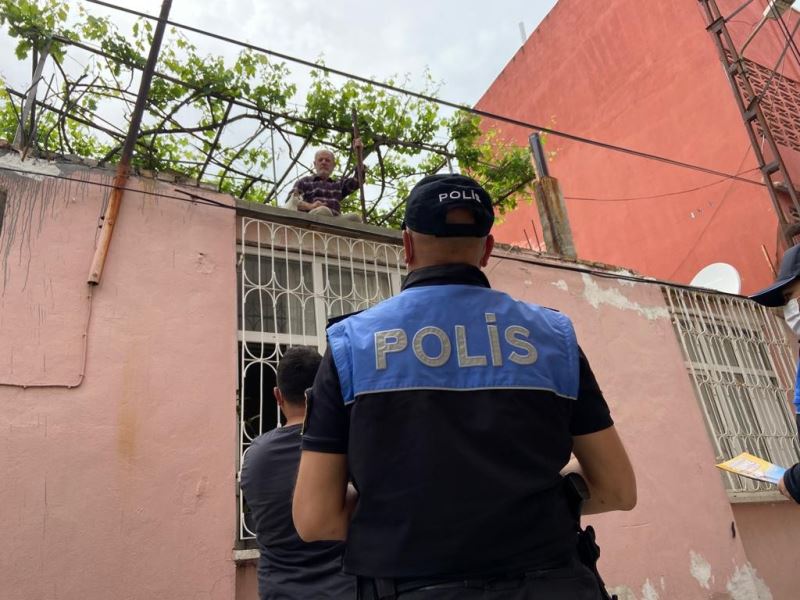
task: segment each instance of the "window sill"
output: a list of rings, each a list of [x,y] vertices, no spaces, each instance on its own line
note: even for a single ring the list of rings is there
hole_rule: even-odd
[[[258,549],[233,549],[233,558],[234,562],[238,564],[242,564],[258,560],[260,556],[260,553]]]
[[[729,500],[732,504],[755,503],[774,503],[787,501],[787,499],[776,490],[749,492],[734,492],[728,491],[728,496]]]

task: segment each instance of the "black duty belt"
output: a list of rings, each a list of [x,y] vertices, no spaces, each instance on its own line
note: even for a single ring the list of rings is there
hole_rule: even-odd
[[[576,563],[571,561],[564,564],[546,569],[533,570],[522,572],[477,578],[444,579],[438,578],[390,579],[357,577],[358,600],[393,600],[404,593],[442,589],[470,589],[492,591],[516,589],[523,585],[526,579],[540,577],[556,569],[568,567]]]

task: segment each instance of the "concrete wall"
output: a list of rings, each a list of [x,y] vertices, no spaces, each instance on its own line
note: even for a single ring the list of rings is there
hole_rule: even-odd
[[[0,407],[0,597],[9,600],[105,600],[109,599],[228,600],[234,597],[235,569],[231,556],[235,535],[236,380],[235,211],[137,193],[125,194],[101,284],[90,291],[86,282],[107,189],[91,183],[111,183],[109,172],[19,160],[8,154],[0,158],[0,165],[78,179],[84,183],[0,171],[0,186],[9,192],[0,246]],[[128,184],[137,190],[175,195],[175,185],[132,179]],[[84,335],[88,336],[83,378]],[[228,203],[209,191],[198,193]]]
[[[697,0],[646,2],[628,0],[588,3],[581,0],[560,0],[503,70],[479,102],[479,108],[594,139],[730,173],[749,171],[756,166],[748,137]],[[732,264],[741,273],[743,294],[758,289],[773,278],[761,245],[774,261],[783,253],[777,246],[777,222],[766,189],[549,136],[545,150],[556,152],[550,164],[551,173],[561,181],[579,258],[629,267],[651,276],[688,283],[703,266],[720,261]],[[543,238],[535,206],[524,204],[496,230],[500,241],[526,247],[528,238],[535,244],[534,227]],[[778,29],[768,25],[748,49],[748,55],[772,68],[780,48]],[[736,40],[742,41],[759,17],[764,3],[755,1],[730,24]],[[519,145],[527,145],[528,131],[487,121]],[[800,79],[800,73],[788,57],[783,75]],[[719,0],[725,15],[741,4],[738,0]],[[797,152],[786,149],[788,162],[795,164]],[[759,181],[759,172],[744,173]],[[787,15],[791,25],[797,13]],[[680,194],[646,198],[688,190]]]

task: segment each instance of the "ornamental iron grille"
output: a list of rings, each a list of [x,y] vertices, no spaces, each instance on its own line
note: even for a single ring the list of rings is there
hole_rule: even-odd
[[[790,346],[781,316],[770,310],[747,299],[722,294],[665,287],[663,291],[684,356],[686,366],[693,381],[718,462],[731,458],[742,452],[748,452],[780,465],[789,466],[795,463],[800,450],[792,407],[792,397],[795,380],[795,353]],[[775,489],[773,485],[722,472],[725,485],[730,497],[735,500],[754,500]]]
[[[277,365],[287,348],[300,345],[314,347],[322,354],[326,346],[325,329],[329,318],[365,309],[399,292],[404,268],[402,248],[399,244],[376,242],[243,217],[241,223],[238,274],[239,370],[239,469],[244,454],[256,437],[280,425],[280,413],[273,396]],[[243,544],[256,538],[248,521],[246,504],[239,493],[239,539]]]

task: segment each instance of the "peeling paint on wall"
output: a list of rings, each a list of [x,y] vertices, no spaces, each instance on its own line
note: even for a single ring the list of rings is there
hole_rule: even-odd
[[[764,581],[758,577],[755,569],[749,563],[741,567],[737,567],[733,575],[727,583],[726,589],[730,594],[731,600],[774,600],[771,592]]]
[[[25,161],[20,160],[19,156],[15,153],[10,153],[0,156],[0,167],[5,167],[26,172],[23,173],[17,172],[18,175],[28,177],[41,182],[45,178],[41,175],[58,175],[62,172],[59,167],[53,163],[32,158]]]
[[[584,283],[584,297],[595,309],[604,304],[612,306],[622,310],[630,310],[635,311],[649,320],[664,319],[669,318],[669,310],[665,307],[645,307],[628,299],[616,288],[603,289],[598,284],[589,274],[582,274],[582,279]]]
[[[216,265],[212,259],[202,252],[198,252],[194,260],[195,266],[196,271],[200,273],[206,274],[210,274],[214,272]]]
[[[711,565],[706,561],[702,555],[691,550],[690,553],[690,573],[704,589],[710,589],[710,585],[713,580]]]
[[[637,600],[636,596],[632,590],[627,586],[621,585],[623,586],[611,587],[607,588],[609,594],[618,596],[618,600]]]
[[[642,600],[659,600],[659,595],[657,591],[648,578],[646,580],[642,588]]]

